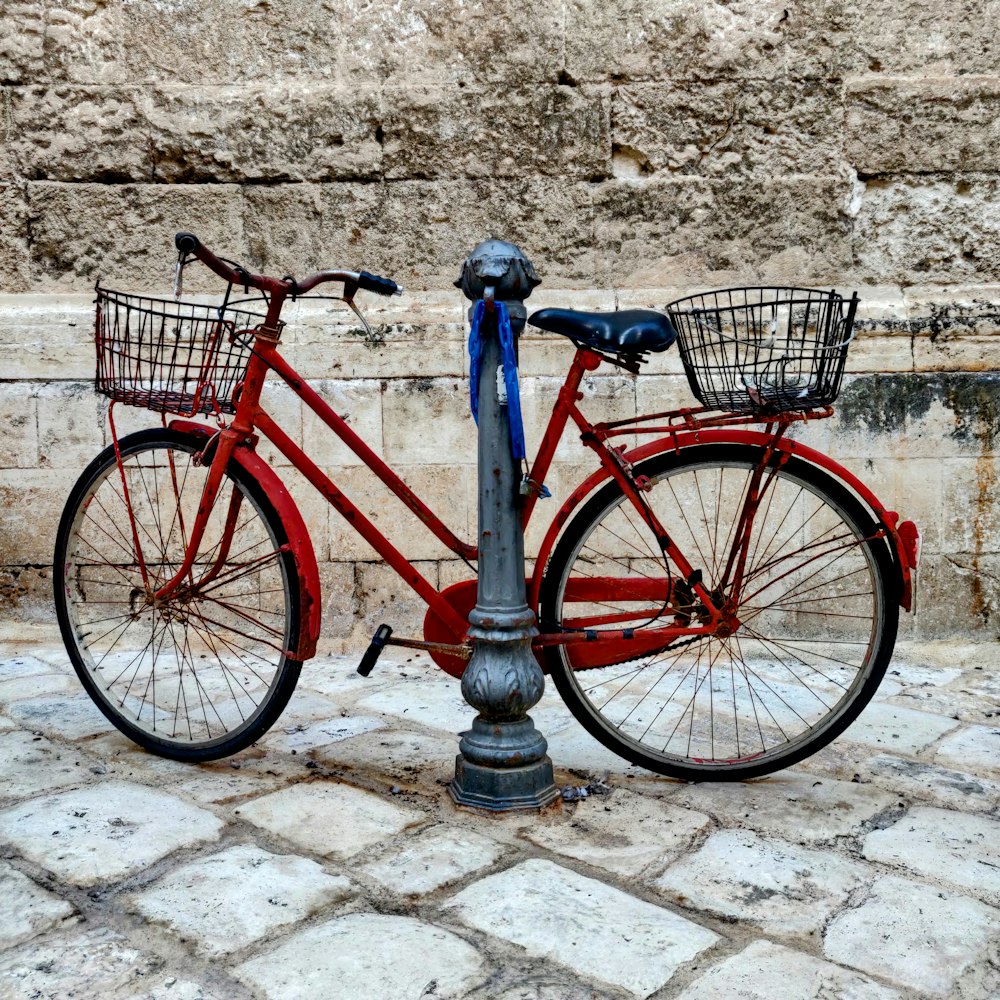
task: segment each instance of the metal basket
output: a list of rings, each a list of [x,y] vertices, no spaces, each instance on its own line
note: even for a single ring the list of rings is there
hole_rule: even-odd
[[[824,406],[834,401],[839,393],[858,300],[856,294],[846,300],[834,291],[776,287],[731,288],[692,296],[672,302],[666,309],[677,332],[682,361],[694,396],[704,405],[736,412],[778,412]]]
[[[160,299],[97,288],[96,313],[96,390],[117,401],[156,411],[182,415],[201,413],[234,413],[233,392],[243,379],[252,350],[252,332],[265,317],[242,309]]]

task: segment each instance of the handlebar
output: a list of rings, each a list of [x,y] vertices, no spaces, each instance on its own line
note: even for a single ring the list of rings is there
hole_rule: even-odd
[[[379,295],[388,296],[400,294],[402,290],[393,280],[375,275],[363,270],[358,277],[358,284],[360,288],[367,290]]]
[[[175,245],[178,251],[183,254],[194,254],[199,248],[201,244],[198,238],[192,233],[185,231],[181,231],[176,234],[175,239]]]
[[[181,256],[194,256],[227,282],[270,292],[302,294],[325,282],[340,281],[344,283],[348,299],[358,287],[384,296],[401,295],[403,289],[390,279],[378,276],[365,271],[359,272],[338,269],[322,271],[298,281],[292,278],[279,279],[251,273],[241,266],[221,259],[203,245],[197,236],[187,231],[181,231],[175,235],[175,246]]]

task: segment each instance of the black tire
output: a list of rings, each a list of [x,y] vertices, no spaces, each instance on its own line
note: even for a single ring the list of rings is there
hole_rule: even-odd
[[[58,530],[53,573],[57,618],[72,663],[87,692],[108,719],[131,740],[161,756],[191,762],[219,759],[249,746],[274,724],[295,688],[302,663],[286,655],[297,646],[300,623],[297,577],[284,526],[262,487],[234,460],[228,468],[188,581],[166,601],[154,606],[149,595],[177,573],[208,469],[192,462],[204,439],[166,429],[155,429],[124,436],[119,444],[140,547],[146,564],[149,584],[143,583],[122,481],[113,446],[104,450],[81,475],[67,501]],[[231,512],[237,515],[231,544],[220,563],[222,528]]]
[[[742,600],[735,612],[741,624],[730,637],[703,636],[647,656],[574,671],[567,646],[546,649],[548,668],[568,708],[595,738],[626,759],[658,773],[686,780],[739,780],[769,773],[806,758],[844,732],[873,696],[891,658],[898,624],[898,575],[873,516],[838,479],[793,456],[777,472],[760,503],[752,531]],[[616,482],[602,487],[570,521],[552,555],[539,593],[542,630],[662,627],[673,622],[698,623],[698,604],[674,595],[668,606],[655,594],[683,594],[676,567],[668,566],[675,589],[666,585],[668,564],[657,541]],[[750,473],[763,455],[758,447],[729,444],[697,446],[652,457],[635,469],[654,484],[645,497],[661,523],[712,592],[720,579]],[[622,571],[644,581],[645,592],[623,590]]]

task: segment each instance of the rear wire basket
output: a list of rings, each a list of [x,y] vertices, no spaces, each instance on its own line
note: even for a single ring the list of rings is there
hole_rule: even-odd
[[[705,406],[736,412],[778,412],[824,406],[834,401],[839,393],[858,301],[856,293],[846,300],[835,292],[783,287],[749,287],[709,292],[674,301],[666,310],[677,332],[681,357],[692,391]]]
[[[117,401],[159,412],[186,415],[201,413],[234,413],[233,391],[244,380],[247,364],[252,353],[253,332],[263,321],[265,316],[227,306],[228,296],[221,306],[152,298],[97,288],[96,307],[96,390]]]

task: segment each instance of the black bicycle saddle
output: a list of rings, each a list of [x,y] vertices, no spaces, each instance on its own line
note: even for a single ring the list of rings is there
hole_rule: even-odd
[[[677,334],[667,316],[651,310],[636,309],[605,313],[592,313],[556,308],[538,310],[529,317],[528,322],[537,328],[565,336],[577,343],[604,352],[627,355],[664,351],[675,342]]]

